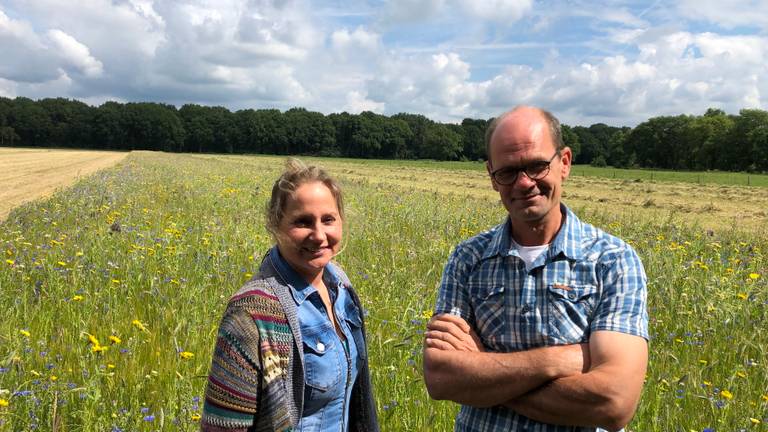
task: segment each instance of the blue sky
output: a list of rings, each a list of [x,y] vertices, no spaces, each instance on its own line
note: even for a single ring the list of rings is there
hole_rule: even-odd
[[[285,0],[83,0],[76,3],[50,0],[0,0],[0,96],[70,97],[95,105],[111,100],[220,105],[230,109],[303,107],[324,113],[372,111],[388,115],[400,112],[420,113],[439,121],[459,122],[464,118],[490,118],[520,103],[548,108],[566,123],[587,125],[598,122],[627,127],[657,115],[700,114],[713,106],[734,114],[743,108],[766,108],[768,101],[768,2],[761,0],[598,1],[468,0],[319,1]]]

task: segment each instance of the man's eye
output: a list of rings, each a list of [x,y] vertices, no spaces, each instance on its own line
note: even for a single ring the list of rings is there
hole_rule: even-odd
[[[540,162],[538,163],[534,163],[530,165],[526,168],[526,172],[534,173],[538,173],[541,172],[546,169],[549,164]]]
[[[516,176],[519,171],[519,169],[515,168],[508,168],[500,171],[499,174],[500,175],[504,177],[507,177]]]

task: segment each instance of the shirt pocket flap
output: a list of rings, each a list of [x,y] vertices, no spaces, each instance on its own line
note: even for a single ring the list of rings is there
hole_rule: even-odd
[[[558,300],[573,302],[580,302],[594,296],[597,292],[597,287],[593,285],[578,285],[570,284],[568,285],[555,283],[557,284],[548,284],[547,289],[552,297]]]
[[[305,349],[305,353],[309,352],[316,355],[321,356],[333,349],[336,340],[332,336],[328,330],[322,329],[325,331],[306,331],[302,330],[302,341]]]
[[[499,296],[503,296],[506,289],[504,285],[492,285],[477,291],[474,295],[481,300],[485,301],[487,300],[491,300]]]

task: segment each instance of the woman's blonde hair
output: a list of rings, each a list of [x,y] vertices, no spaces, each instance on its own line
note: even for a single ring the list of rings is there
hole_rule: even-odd
[[[273,238],[277,237],[279,225],[283,218],[288,200],[292,199],[299,186],[308,183],[321,182],[330,190],[335,200],[339,215],[342,221],[344,220],[344,209],[341,189],[338,183],[323,169],[317,166],[306,164],[295,158],[287,158],[285,165],[285,169],[273,186],[271,196],[266,209],[266,228]]]

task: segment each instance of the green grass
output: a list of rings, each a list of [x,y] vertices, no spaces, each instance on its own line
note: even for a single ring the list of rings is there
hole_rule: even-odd
[[[723,185],[742,185],[762,187],[768,187],[768,175],[762,174],[754,174],[739,172],[705,171],[707,172],[685,171],[651,170],[641,169],[619,169],[608,167],[602,168],[585,165],[577,165],[572,168],[572,175],[643,181],[672,182]]]
[[[116,167],[86,179],[44,201],[34,202],[14,210],[0,228],[0,307],[5,312],[0,324],[0,401],[1,431],[29,430],[106,431],[195,430],[218,321],[228,296],[255,272],[271,241],[263,227],[262,210],[272,184],[282,166],[280,158],[258,157],[211,158],[139,152]],[[649,278],[650,329],[652,336],[648,376],[638,413],[628,429],[636,431],[768,430],[768,332],[760,331],[768,318],[767,232],[726,232],[711,237],[679,220],[639,220],[634,216],[577,208],[579,216],[633,243],[643,259]],[[338,259],[361,295],[367,315],[370,360],[382,431],[450,431],[457,405],[429,400],[421,378],[421,340],[446,258],[457,242],[499,222],[505,213],[494,200],[376,185],[376,179],[347,179],[340,173],[348,209],[347,243]],[[108,350],[95,353],[89,334]]]

